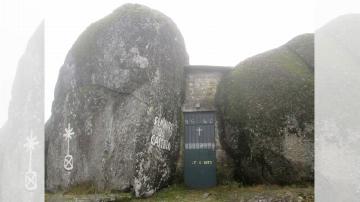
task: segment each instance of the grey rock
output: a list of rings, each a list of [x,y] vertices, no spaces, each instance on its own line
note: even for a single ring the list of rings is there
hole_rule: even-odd
[[[312,34],[304,34],[296,37],[290,41],[286,44],[286,47],[299,57],[302,61],[306,63],[306,65],[314,71],[314,35]]]
[[[359,134],[360,128],[359,120],[360,102],[360,74],[359,70],[360,62],[360,29],[359,25],[360,21],[360,14],[347,14],[335,18],[320,28],[316,32],[316,112],[316,201],[358,201],[360,194],[360,172],[358,172],[360,164],[360,138]]]
[[[314,176],[314,95],[313,52],[313,34],[307,34],[297,37],[281,47],[250,58],[242,62],[230,73],[223,78],[218,87],[216,98],[216,103],[218,110],[220,137],[222,145],[234,159],[236,166],[236,179],[246,184],[266,183],[285,184],[313,182]]]
[[[174,172],[179,146],[178,119],[180,115],[183,96],[183,67],[188,64],[188,56],[185,49],[183,38],[176,26],[168,17],[155,10],[136,4],[126,4],[116,10],[108,16],[89,26],[86,31],[82,33],[69,52],[61,69],[56,86],[51,117],[46,124],[46,190],[51,191],[68,190],[75,186],[90,184],[100,191],[108,190],[133,191],[136,197],[144,197],[149,196],[170,182]],[[73,169],[69,171],[64,169],[64,158],[67,153],[67,144],[63,136],[69,123],[75,134],[70,141],[69,153],[73,156]]]
[[[44,186],[43,180],[44,171],[43,167],[44,163],[43,153],[44,149],[43,145],[44,139],[43,131],[44,131],[44,31],[44,25],[42,22],[30,39],[24,53],[19,60],[12,89],[8,112],[8,118],[6,122],[0,129],[0,201],[7,201],[11,202],[24,201],[44,201],[44,196],[42,187]],[[32,157],[31,165],[29,164],[30,158],[29,151],[24,146],[31,133],[38,143],[34,147],[32,151]],[[33,176],[34,172],[36,175],[32,184],[30,182],[26,188],[25,176]]]

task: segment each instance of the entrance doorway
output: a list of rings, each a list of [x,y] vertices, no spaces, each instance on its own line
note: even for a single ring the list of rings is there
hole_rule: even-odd
[[[184,176],[185,184],[190,187],[196,188],[200,188],[211,187],[216,185],[216,164],[215,141],[215,112],[184,112],[185,132],[185,153]]]

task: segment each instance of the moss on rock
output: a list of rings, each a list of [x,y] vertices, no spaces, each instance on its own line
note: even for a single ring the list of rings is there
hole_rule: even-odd
[[[52,107],[52,114],[45,127],[46,147],[46,191],[59,191],[68,190],[75,185],[80,185],[84,182],[91,184],[97,192],[112,191],[125,191],[132,190],[137,197],[147,197],[169,184],[174,176],[180,141],[180,136],[178,127],[183,98],[184,66],[188,65],[188,59],[183,38],[175,23],[168,17],[148,7],[136,4],[125,4],[106,17],[90,25],[81,35],[70,50],[60,71]],[[62,135],[65,127],[70,125],[74,130],[75,134],[68,147],[64,143]],[[73,169],[70,173],[64,169],[62,160],[67,152],[73,154]]]
[[[234,70],[223,78],[218,87],[216,98],[216,105],[218,109],[220,137],[224,146],[234,159],[237,166],[236,174],[237,179],[245,183],[275,183],[284,184],[313,180],[313,134],[314,112],[314,85],[313,62],[313,34],[307,34],[297,37],[281,47],[258,55],[241,62]]]

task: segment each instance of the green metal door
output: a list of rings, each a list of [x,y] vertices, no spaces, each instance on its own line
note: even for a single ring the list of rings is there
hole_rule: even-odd
[[[185,184],[190,187],[197,188],[202,188],[214,186],[216,185],[216,164],[215,141],[215,116],[214,112],[190,112],[184,114],[185,120],[185,158],[184,172]]]

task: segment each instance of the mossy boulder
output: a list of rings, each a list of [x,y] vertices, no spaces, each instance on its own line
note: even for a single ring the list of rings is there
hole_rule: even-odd
[[[267,183],[286,184],[313,181],[314,167],[314,66],[314,58],[313,34],[305,34],[297,37],[280,47],[250,58],[242,62],[231,72],[225,76],[219,84],[216,96],[216,105],[218,113],[220,136],[221,142],[229,154],[234,158],[236,166],[236,179],[246,184]]]
[[[127,191],[132,190],[137,197],[145,197],[151,195],[161,188],[168,185],[174,175],[180,140],[178,124],[183,96],[183,79],[184,66],[188,64],[188,56],[186,52],[183,37],[172,20],[158,11],[136,4],[126,4],[116,10],[108,16],[92,24],[82,33],[69,52],[61,69],[56,86],[51,118],[47,121],[45,130],[46,142],[46,190],[51,191],[71,191],[72,188],[91,185],[97,191]],[[72,128],[74,133],[68,145],[63,135],[66,128]],[[65,158],[72,155],[73,167],[69,166]]]

